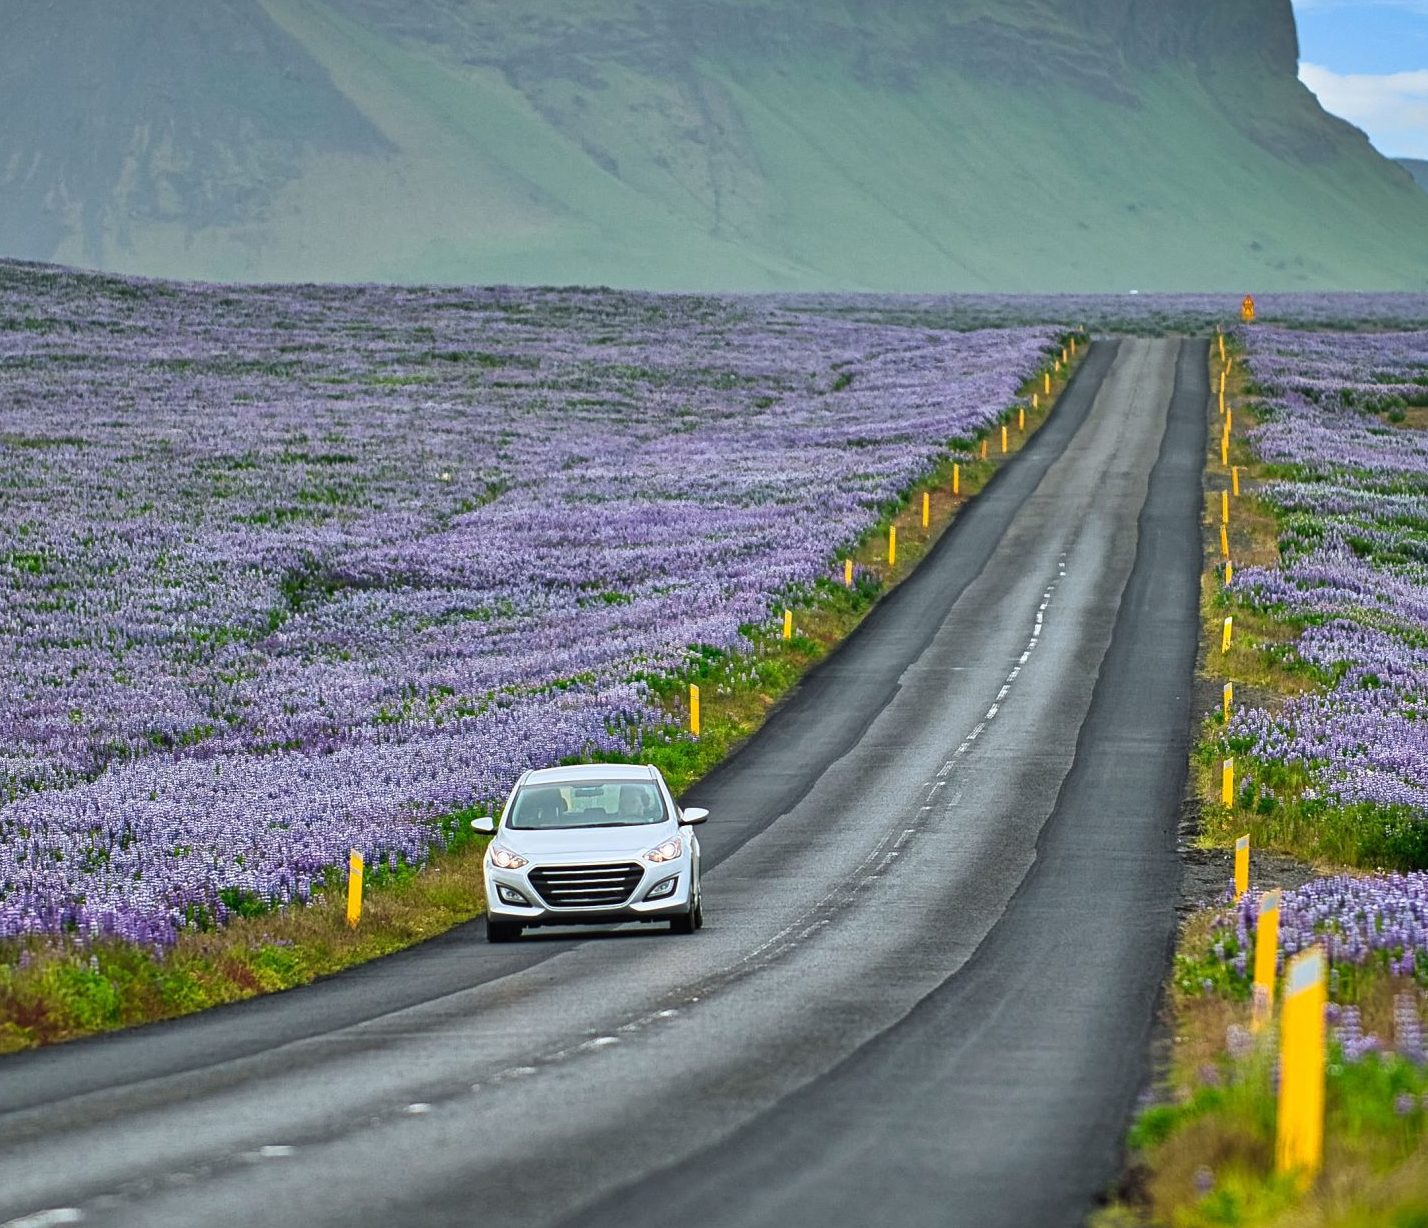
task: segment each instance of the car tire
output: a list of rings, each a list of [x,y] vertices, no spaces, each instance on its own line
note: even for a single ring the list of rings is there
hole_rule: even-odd
[[[487,938],[490,943],[502,943],[515,941],[520,937],[522,930],[522,924],[515,922],[505,922],[488,920],[487,927]]]
[[[682,934],[692,934],[703,926],[702,903],[702,893],[697,891],[687,913],[677,915],[670,920],[671,933]]]

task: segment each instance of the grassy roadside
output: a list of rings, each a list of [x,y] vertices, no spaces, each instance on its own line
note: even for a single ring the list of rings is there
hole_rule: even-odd
[[[466,815],[453,815],[444,822],[453,839],[421,868],[369,875],[362,922],[355,931],[345,925],[345,882],[336,871],[311,905],[233,919],[221,929],[187,933],[163,956],[114,941],[85,945],[38,939],[0,944],[0,1054],[172,1017],[265,993],[291,988],[422,941],[485,912],[481,867],[485,841],[470,834]],[[1022,389],[1023,400],[1040,393],[1038,410],[1026,409],[1023,428],[1013,407],[987,433],[951,444],[942,462],[886,509],[886,515],[846,552],[856,567],[851,589],[829,578],[790,598],[795,634],[785,641],[776,625],[750,629],[753,651],[739,655],[704,654],[685,676],[650,680],[670,722],[652,735],[638,757],[659,766],[677,793],[685,790],[752,734],[798,679],[857,626],[881,597],[908,576],[965,505],[1044,422],[1087,350],[1078,336],[1076,357],[1068,367],[1052,373],[1051,396],[1045,396],[1041,372]],[[688,737],[688,683],[702,688],[702,737]],[[887,563],[888,529],[897,526],[897,565]],[[953,465],[958,466],[959,496],[952,495]],[[922,520],[923,494],[928,495],[928,525]],[[1008,451],[1001,452],[1001,427],[1006,426]]]
[[[1363,871],[1419,865],[1395,834],[1392,816],[1364,807],[1332,807],[1318,800],[1305,773],[1281,764],[1241,760],[1234,800],[1227,806],[1221,796],[1221,760],[1246,748],[1227,743],[1225,719],[1217,704],[1204,721],[1191,764],[1191,791],[1203,850],[1225,850],[1247,832],[1254,848],[1250,894],[1235,904],[1225,870],[1225,902],[1193,911],[1182,926],[1165,1008],[1172,1044],[1155,1102],[1141,1112],[1129,1136],[1130,1166],[1120,1197],[1093,1218],[1093,1228],[1419,1228],[1428,1227],[1428,1067],[1421,1043],[1428,968],[1416,972],[1382,951],[1357,962],[1333,960],[1329,989],[1324,1171],[1310,1188],[1274,1173],[1278,1069],[1275,1030],[1253,1031],[1250,973],[1258,890],[1307,884],[1285,902],[1302,917],[1315,890],[1343,898],[1358,883],[1367,901],[1355,914],[1371,931],[1397,923],[1373,897],[1375,880]],[[1298,660],[1292,649],[1305,624],[1251,608],[1226,592],[1220,539],[1221,493],[1232,481],[1219,459],[1220,422],[1212,411],[1206,462],[1204,526],[1206,562],[1201,591],[1202,645],[1197,691],[1208,710],[1226,681],[1234,685],[1234,703],[1275,711],[1291,697],[1331,685],[1332,678]],[[1231,498],[1229,545],[1234,566],[1277,566],[1284,521],[1276,508],[1256,494],[1277,473],[1254,455],[1244,435],[1258,420],[1242,356],[1231,350],[1236,365],[1227,386],[1234,424],[1230,460],[1240,471],[1241,496]],[[1221,647],[1224,618],[1234,618],[1231,648]],[[1218,354],[1212,352],[1212,380],[1219,380]]]

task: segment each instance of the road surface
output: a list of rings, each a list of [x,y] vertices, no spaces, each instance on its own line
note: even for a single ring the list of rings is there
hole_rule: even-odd
[[[1200,479],[1208,390],[1204,343],[1140,339],[1096,343],[1048,423],[967,509],[919,568],[777,711],[761,733],[685,799],[713,811],[703,832],[707,928],[690,938],[632,927],[609,935],[538,934],[512,946],[487,946],[481,924],[301,990],[161,1025],[0,1060],[0,1223],[327,1225],[646,1226],[1076,1225],[1119,1169],[1121,1133],[1148,1072],[1150,1033],[1173,934],[1179,873],[1174,832],[1185,772],[1198,619]]]

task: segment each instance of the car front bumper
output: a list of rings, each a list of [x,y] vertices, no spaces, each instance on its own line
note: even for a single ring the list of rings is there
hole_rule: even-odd
[[[642,878],[619,904],[553,903],[541,890],[541,871],[569,871],[571,866],[561,863],[530,864],[519,870],[497,869],[488,864],[484,874],[489,919],[526,926],[574,925],[602,925],[636,921],[657,921],[688,913],[691,906],[692,865],[689,857],[674,862],[642,866]],[[648,895],[672,877],[675,881],[672,889],[649,900]],[[518,892],[524,903],[510,899],[510,892]]]

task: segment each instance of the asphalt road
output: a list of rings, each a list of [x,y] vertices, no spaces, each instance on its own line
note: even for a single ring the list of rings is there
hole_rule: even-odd
[[[605,936],[538,936],[511,947],[486,945],[480,924],[318,985],[165,1025],[0,1060],[0,1224],[51,1211],[30,1223],[324,1225],[954,1225],[1074,1225],[1117,1171],[1121,1132],[1146,1073],[1155,1002],[1168,960],[1178,882],[1174,824],[1184,776],[1198,615],[1200,468],[1208,390],[1204,344],[1141,340],[1096,344],[1048,424],[958,520],[920,568],[780,709],[759,736],[691,794],[714,813],[704,832],[707,928],[688,938],[635,928]]]

